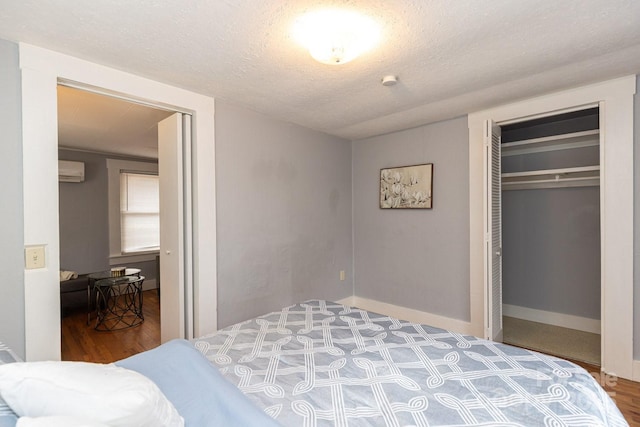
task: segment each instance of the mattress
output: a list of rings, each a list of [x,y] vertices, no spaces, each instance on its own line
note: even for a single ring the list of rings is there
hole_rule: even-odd
[[[285,426],[606,426],[627,426],[626,422],[609,396],[584,369],[565,360],[510,346],[425,325],[417,324],[323,300],[312,300],[227,327],[211,335],[193,340],[194,345],[234,384],[269,415]]]

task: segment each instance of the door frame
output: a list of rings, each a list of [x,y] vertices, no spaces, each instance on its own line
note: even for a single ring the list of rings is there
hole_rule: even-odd
[[[185,219],[186,229],[191,230],[193,262],[188,273],[193,279],[193,335],[198,336],[217,330],[216,236],[214,119],[214,99],[206,96],[24,43],[19,43],[19,49],[22,84],[22,104],[24,241],[25,246],[41,245],[45,247],[46,268],[25,271],[25,348],[26,360],[59,360],[61,356],[60,337],[59,270],[59,234],[57,161],[58,157],[57,88],[59,82],[70,83],[77,87],[193,115],[193,127],[190,177],[193,191],[192,215]]]
[[[471,317],[475,335],[486,336],[485,320],[490,314],[484,300],[487,285],[484,275],[483,261],[485,256],[483,222],[487,220],[483,205],[488,202],[483,189],[483,177],[486,172],[483,154],[483,125],[489,119],[500,125],[552,115],[562,111],[595,104],[600,106],[600,142],[601,254],[601,309],[602,371],[630,379],[633,375],[633,178],[633,105],[637,79],[633,75],[494,108],[469,115],[470,220],[470,279]]]

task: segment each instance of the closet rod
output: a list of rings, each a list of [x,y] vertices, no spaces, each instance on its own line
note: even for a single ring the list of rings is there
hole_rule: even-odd
[[[529,180],[525,181],[503,182],[502,185],[502,190],[513,190],[538,189],[551,188],[565,188],[576,187],[599,186],[599,177],[575,177],[571,178],[565,177],[558,177],[554,179]]]
[[[510,172],[501,174],[503,181],[505,179],[532,176],[530,177],[548,175],[553,176],[558,175],[570,177],[570,174],[593,174],[590,176],[599,176],[599,172],[600,168],[598,164],[593,166],[574,167],[554,169],[533,170],[518,172]]]

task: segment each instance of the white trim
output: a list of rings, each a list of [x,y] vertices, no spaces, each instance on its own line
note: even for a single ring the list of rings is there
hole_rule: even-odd
[[[57,109],[56,76],[29,69],[22,69],[21,77],[22,85],[22,107],[24,240],[25,247],[33,245],[44,245],[46,268],[24,270],[25,357],[26,361],[36,360],[59,359],[61,351],[60,304],[59,287],[53,285],[59,282],[59,228],[57,162],[57,115],[48,113]]]
[[[355,306],[354,300],[355,302],[355,298],[354,296],[350,296],[336,301],[335,300],[336,303],[347,306],[351,306],[351,307]]]
[[[97,87],[84,84],[80,84],[73,81],[62,78],[58,78],[59,85],[103,96],[107,96],[115,99],[159,110],[163,110],[171,112],[178,112],[187,114],[191,113],[187,110],[180,110],[174,106],[169,106],[161,105],[160,103],[151,101],[151,102],[141,99],[132,99],[131,94],[120,94],[112,91]]]
[[[184,197],[183,212],[184,218],[193,218],[193,181],[189,178],[193,176],[193,171],[192,167],[195,162],[191,149],[191,144],[183,143],[183,164],[185,180],[183,184]],[[186,320],[185,327],[185,338],[190,339],[195,338],[194,331],[194,323],[195,313],[194,309],[196,302],[194,299],[194,284],[192,271],[185,269],[185,274],[184,293],[185,301],[184,308]],[[186,220],[184,224],[183,234],[185,243],[184,254],[185,265],[193,265],[194,261],[193,254],[193,237],[192,220]],[[192,141],[192,117],[187,114],[183,114],[183,141]]]
[[[356,296],[352,296],[337,301],[338,303],[385,315],[415,323],[428,325],[467,335],[472,335],[472,325],[468,322],[443,316],[395,305]]]
[[[140,160],[127,160],[108,158],[107,157],[106,162],[107,169],[116,177],[122,172],[145,172],[158,173],[158,163],[157,159],[149,159],[148,161]]]
[[[600,334],[601,330],[601,323],[599,319],[594,319],[562,313],[554,312],[507,304],[503,304],[503,316],[511,317],[524,320],[552,325],[591,333]]]
[[[121,186],[120,175],[124,172],[130,172],[151,173],[158,174],[158,161],[152,162],[137,161],[106,158],[106,164],[108,175],[108,221],[110,263],[120,257],[129,257],[134,255],[127,255],[122,253],[121,230],[120,194]]]
[[[109,257],[109,262],[110,266],[115,266],[123,263],[127,263],[146,262],[155,261],[157,256],[159,255],[159,251],[154,251],[152,252],[140,253],[132,254],[114,255]]]
[[[143,162],[153,162],[157,163],[158,160],[157,157],[148,157],[136,156],[120,154],[109,151],[102,151],[94,149],[85,149],[60,145],[59,146],[59,150],[82,153],[95,154],[105,157],[110,157],[115,159],[117,157],[127,158],[127,160]]]
[[[483,160],[482,129],[485,121],[492,120],[500,124],[521,121],[535,117],[546,116],[582,106],[600,105],[601,225],[602,341],[602,367],[605,372],[614,372],[624,378],[631,378],[633,357],[633,175],[633,98],[636,88],[636,79],[634,75],[511,104],[471,114],[468,118],[469,130],[470,274],[471,320],[475,330],[484,335],[482,321],[486,309],[482,297],[485,287],[483,273],[483,222],[486,216],[482,209],[484,198],[482,183],[484,165]]]
[[[194,331],[198,335],[214,332],[217,328],[216,210],[215,193],[215,159],[214,102],[212,98],[69,56],[20,42],[19,47],[22,89],[23,174],[24,184],[24,231],[25,245],[46,245],[47,269],[25,270],[25,336],[26,360],[60,359],[59,266],[58,185],[57,180],[57,86],[59,81],[72,82],[82,88],[97,88],[104,93],[150,103],[155,106],[189,113],[194,116],[193,137],[193,235],[193,257],[205,261],[193,263],[195,306]]]

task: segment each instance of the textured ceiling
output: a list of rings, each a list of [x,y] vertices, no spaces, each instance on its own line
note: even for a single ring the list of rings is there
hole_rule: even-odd
[[[614,77],[640,72],[640,0],[322,0],[135,0],[60,0],[54,1],[0,0],[0,38],[33,44],[202,93],[317,130],[353,140],[441,120],[518,99]],[[343,66],[328,66],[316,62],[290,38],[290,29],[296,17],[307,11],[327,6],[337,6],[359,10],[383,23],[383,41],[379,48]],[[383,87],[379,80],[385,74],[397,74],[400,82],[394,87]]]

